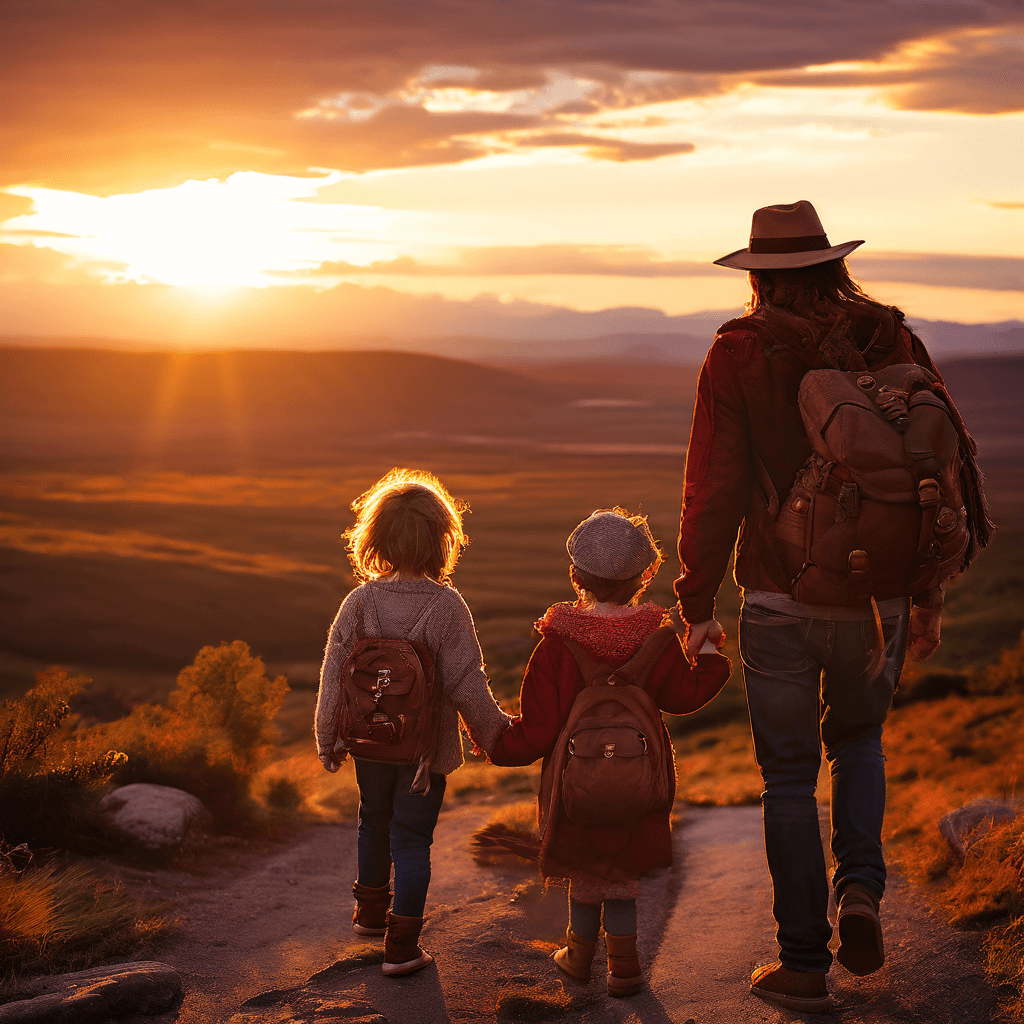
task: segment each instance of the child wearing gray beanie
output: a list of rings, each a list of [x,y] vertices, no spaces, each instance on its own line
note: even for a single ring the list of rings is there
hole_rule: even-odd
[[[612,700],[639,685],[654,717],[654,729],[664,733],[659,711],[684,715],[700,709],[720,691],[730,675],[731,663],[707,644],[691,664],[667,612],[653,602],[639,603],[664,559],[645,518],[619,507],[598,510],[574,528],[567,541],[570,579],[578,599],[553,605],[535,625],[542,638],[529,662],[521,689],[521,713],[489,753],[496,765],[527,765],[544,758],[540,808],[543,837],[539,861],[543,876],[568,878],[570,919],[566,945],[555,954],[555,964],[565,974],[582,982],[589,981],[602,920],[608,957],[608,993],[625,997],[641,990],[643,978],[636,949],[636,903],[641,875],[672,864],[670,813],[675,784],[675,765],[670,743],[658,736],[671,786],[667,801],[635,820],[603,822],[600,827],[570,819],[557,775],[576,752],[568,734],[576,725],[572,709],[585,690],[599,700],[604,692]],[[615,755],[615,743],[605,744],[604,758]],[[607,692],[601,684],[627,682]]]

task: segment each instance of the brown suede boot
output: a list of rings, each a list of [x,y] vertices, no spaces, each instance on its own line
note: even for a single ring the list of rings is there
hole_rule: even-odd
[[[608,968],[607,989],[609,996],[620,997],[632,995],[640,991],[643,985],[643,977],[636,950],[636,935],[615,936],[605,932]]]
[[[841,944],[837,952],[837,959],[844,968],[856,976],[870,975],[882,967],[884,963],[883,937],[878,910],[880,902],[873,891],[858,883],[850,883],[843,888],[839,898],[838,917],[838,931]]]
[[[826,988],[825,973],[800,972],[784,967],[779,961],[756,968],[751,976],[751,992],[768,1002],[792,1010],[817,1013],[827,1011],[833,1007],[834,1001]]]
[[[418,940],[423,924],[423,918],[400,916],[388,913],[385,940],[385,955],[382,969],[385,975],[394,976],[412,973],[425,967],[433,961],[432,956],[419,947]]]
[[[353,885],[353,893],[356,903],[353,915],[352,928],[353,932],[362,936],[385,936],[387,921],[387,914],[391,901],[391,894],[389,885],[377,888],[364,886],[356,881]]]
[[[589,982],[591,975],[591,966],[596,950],[597,942],[582,939],[573,932],[570,925],[566,932],[566,946],[558,950],[554,955],[554,961],[559,970],[571,977],[584,982]]]

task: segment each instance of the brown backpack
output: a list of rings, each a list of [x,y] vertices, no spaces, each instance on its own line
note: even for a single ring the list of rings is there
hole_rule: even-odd
[[[675,764],[670,740],[657,705],[643,687],[654,666],[676,634],[664,626],[653,632],[630,661],[616,669],[597,660],[572,641],[562,640],[578,663],[586,686],[576,697],[555,747],[554,767],[561,766],[560,791],[562,809],[571,823],[586,827],[631,828],[650,812],[671,807],[675,789]],[[542,787],[541,802],[544,809],[544,792]]]
[[[342,667],[340,680],[341,698],[337,737],[355,757],[399,765],[421,765],[413,785],[429,784],[429,763],[435,751],[440,723],[443,687],[435,672],[434,656],[426,644],[414,641],[362,637]],[[413,633],[438,598],[440,593],[429,601],[409,631]],[[376,617],[376,608],[371,591],[367,590],[367,596]]]
[[[967,566],[971,535],[962,490],[962,453],[974,447],[951,398],[936,376],[916,364],[899,364],[876,370],[817,369],[806,372],[799,389],[799,407],[814,453],[805,464],[780,508],[773,487],[766,498],[770,513],[777,509],[773,529],[776,549],[793,598],[807,604],[840,606],[914,595],[934,587]],[[762,465],[756,474],[763,489],[772,486]]]

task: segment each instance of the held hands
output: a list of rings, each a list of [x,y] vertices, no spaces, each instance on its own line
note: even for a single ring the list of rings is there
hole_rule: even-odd
[[[923,661],[932,655],[940,644],[941,619],[941,611],[914,605],[911,611],[907,656],[910,661]]]
[[[714,619],[699,623],[691,624],[683,620],[678,605],[671,609],[665,623],[683,638],[688,659],[692,662],[698,653],[713,653],[724,645],[725,633],[723,627]]]
[[[710,653],[709,648],[716,650],[721,648],[725,640],[725,632],[718,620],[712,619],[699,623],[690,623],[685,639],[687,657],[693,662],[698,653]]]

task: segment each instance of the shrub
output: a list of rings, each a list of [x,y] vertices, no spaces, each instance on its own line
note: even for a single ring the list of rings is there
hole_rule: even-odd
[[[138,705],[124,719],[92,727],[85,738],[96,749],[113,744],[127,753],[127,763],[117,773],[118,783],[153,783],[185,790],[202,800],[223,828],[236,830],[251,825],[259,811],[250,796],[251,784],[258,768],[274,743],[273,721],[287,691],[286,678],[268,679],[261,659],[253,656],[243,641],[203,648],[190,666],[182,670],[166,705]]]
[[[84,677],[73,677],[58,667],[37,674],[36,683],[21,699],[0,704],[0,818],[4,839],[11,844],[29,843],[32,847],[102,849],[110,842],[95,811],[99,787],[108,780],[116,767],[124,762],[124,755],[113,751],[90,751],[70,742],[63,728],[70,712],[68,701],[88,680]]]
[[[212,733],[221,732],[230,744],[232,758],[248,774],[275,743],[276,734],[272,723],[288,690],[286,678],[281,676],[272,681],[266,676],[263,660],[253,656],[244,641],[201,648],[192,665],[179,672],[176,689],[168,696],[168,707],[180,717]]]

